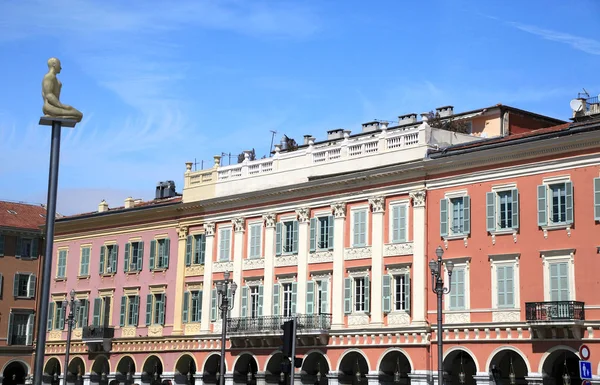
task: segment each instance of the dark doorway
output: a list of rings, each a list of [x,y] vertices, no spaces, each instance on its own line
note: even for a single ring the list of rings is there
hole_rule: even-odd
[[[2,385],[20,385],[25,383],[25,379],[27,375],[27,370],[25,364],[15,361],[7,365],[4,370],[3,375]]]

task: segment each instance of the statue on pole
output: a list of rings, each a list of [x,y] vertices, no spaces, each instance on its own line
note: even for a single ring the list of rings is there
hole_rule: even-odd
[[[47,63],[48,67],[48,73],[44,76],[42,84],[42,95],[44,100],[43,113],[48,117],[74,120],[79,123],[82,120],[83,114],[73,107],[60,102],[60,95],[62,84],[57,76],[61,71],[61,64],[59,59],[55,58],[50,58]]]

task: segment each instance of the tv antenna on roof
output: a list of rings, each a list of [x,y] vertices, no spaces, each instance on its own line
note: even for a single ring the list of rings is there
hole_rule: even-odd
[[[274,138],[277,133],[277,131],[271,130],[269,131],[272,133],[272,137],[270,147],[269,156],[271,155],[273,146]]]

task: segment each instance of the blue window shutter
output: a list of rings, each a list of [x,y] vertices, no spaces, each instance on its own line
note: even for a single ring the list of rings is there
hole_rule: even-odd
[[[48,309],[47,329],[48,331],[52,330],[54,315],[54,311],[55,303],[50,301]]]
[[[448,236],[448,200],[444,198],[440,200],[440,233],[441,237],[445,237]]]
[[[243,286],[241,292],[241,317],[245,319],[248,315],[248,288],[247,286]]]
[[[152,240],[150,244],[150,249],[149,264],[149,268],[151,271],[155,269],[156,252],[157,244],[156,240]]]
[[[192,243],[193,237],[190,235],[188,235],[186,240],[186,244],[185,261],[186,266],[190,266],[192,262]]]
[[[39,239],[37,238],[33,238],[32,241],[31,258],[33,258],[37,259],[39,256],[38,247]]]
[[[5,236],[1,234],[0,235],[0,257],[2,257],[4,256],[5,240]]]
[[[120,325],[122,328],[125,324],[125,320],[127,303],[127,298],[126,296],[122,296],[121,300],[120,313]]]
[[[361,235],[362,226],[361,222],[362,218],[362,211],[354,211],[353,214],[353,221],[354,219],[353,228],[353,246],[356,247],[365,245],[362,242],[362,233]]]
[[[292,248],[292,252],[293,254],[297,254],[298,252],[298,221],[296,220],[295,219],[292,223],[292,231],[293,239]]]
[[[314,313],[314,303],[315,285],[314,281],[307,281],[306,296],[306,315],[310,315]]]
[[[512,216],[512,228],[514,229],[518,229],[519,227],[519,199],[518,188],[517,190],[516,188],[511,190],[511,194]]]
[[[463,199],[463,234],[467,235],[470,234],[470,198],[469,196],[464,196]]]
[[[600,178],[594,178],[593,182],[594,184],[594,217],[596,221],[600,221]],[[2,236],[0,236],[0,256],[3,255],[2,252]]]
[[[558,301],[566,301],[570,300],[570,292],[568,272],[568,263],[564,262],[558,263],[558,277],[560,288],[559,297]]]
[[[264,287],[263,285],[259,285],[258,307],[258,316],[261,317],[263,316],[263,307],[264,291]]]
[[[496,216],[496,192],[486,192],[486,225],[487,231],[491,232],[496,230],[497,219]]]
[[[169,266],[170,248],[170,239],[168,238],[166,238],[164,242],[165,242],[164,253],[163,262],[163,266],[166,270]]]
[[[292,315],[296,315],[297,313],[296,302],[297,304],[297,282],[293,282],[292,284],[292,288],[291,311]]]
[[[537,189],[538,217],[538,221],[537,219],[538,226],[546,226],[548,222],[547,207],[547,189],[546,185],[538,185]]]
[[[408,206],[403,204],[399,206],[399,242],[405,242],[408,240],[407,229],[408,226],[407,221],[407,212]]]
[[[129,271],[130,259],[130,247],[131,247],[130,243],[126,243],[125,245],[124,258],[124,271],[127,272]]]
[[[514,299],[514,271],[513,266],[505,266],[505,302],[506,306],[513,307],[515,306]]]
[[[184,292],[183,301],[182,320],[183,323],[187,323],[188,321],[189,306],[190,298],[190,294],[189,290]]]
[[[36,275],[32,274],[30,274],[28,284],[28,298],[33,298],[35,297],[36,287]]]
[[[217,320],[217,310],[218,312],[217,305],[217,290],[212,288],[211,293],[211,321],[213,322]]]
[[[329,313],[329,308],[328,301],[329,303],[328,287],[329,281],[325,279],[320,282],[321,286],[321,314],[325,314]]]
[[[344,313],[349,315],[352,311],[352,279],[351,277],[348,277],[344,278]]]
[[[22,241],[21,237],[17,237],[16,240],[15,256],[16,258],[20,258],[21,257],[22,249]]]
[[[566,200],[566,211],[565,209],[566,215],[566,222],[569,224],[573,223],[573,187],[572,182],[566,182],[565,185],[566,197],[565,202]]]
[[[505,266],[498,266],[496,271],[497,277],[497,283],[498,291],[497,295],[498,307],[506,307],[506,287]]]
[[[411,307],[411,278],[409,273],[404,274],[404,292],[405,298],[404,296],[405,306],[405,310],[410,313]]]
[[[148,293],[147,297],[146,308],[146,313],[145,322],[146,326],[147,326],[151,325],[152,321],[152,311],[153,299],[153,295]]]
[[[106,261],[105,262],[106,256],[106,246],[102,245],[100,249],[99,268],[99,274],[104,274],[105,269],[105,265]],[[59,259],[60,257],[60,251],[59,253]]]
[[[143,267],[144,253],[144,242],[142,241],[141,240],[138,244],[138,262],[137,269],[138,271],[142,271]]]
[[[280,284],[276,283],[273,288],[273,315],[275,316],[279,316],[280,314]]]
[[[277,221],[276,226],[276,255],[278,256],[282,254],[282,223]]]
[[[334,246],[334,218],[331,214],[329,217],[328,215],[328,248],[329,250],[333,250]]]
[[[383,305],[383,312],[388,314],[391,310],[391,277],[388,275],[383,275],[382,283]]]
[[[310,252],[312,252],[316,251],[316,245],[317,241],[316,237],[317,219],[318,218],[311,218],[310,221]]]
[[[400,242],[400,205],[394,205],[391,212],[392,218],[392,237],[391,242]]]
[[[365,306],[364,311],[368,313],[369,311],[370,313],[370,279],[367,275],[364,279],[365,291],[365,302],[364,300]]]

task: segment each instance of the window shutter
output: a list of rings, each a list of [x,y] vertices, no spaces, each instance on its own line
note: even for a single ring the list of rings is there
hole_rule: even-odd
[[[247,285],[242,287],[241,300],[241,316],[242,318],[246,318],[248,313],[248,289]]]
[[[399,206],[399,237],[398,241],[401,242],[405,242],[408,240],[407,233],[407,208],[408,206],[403,204]]]
[[[593,182],[594,184],[594,217],[596,221],[600,221],[600,178],[594,178]],[[2,236],[0,236],[0,256],[4,255],[3,254],[2,240]]]
[[[35,297],[36,287],[36,275],[32,274],[29,276],[28,287],[28,298],[33,298]]]
[[[353,214],[353,247],[360,246],[362,246],[361,241],[362,240],[361,233],[361,211],[354,211]]]
[[[538,221],[537,219],[538,226],[546,226],[548,222],[547,209],[547,199],[546,197],[547,193],[547,189],[546,185],[538,185],[537,189],[538,217]]]
[[[572,182],[566,182],[565,184],[566,198],[565,196],[566,208],[565,212],[566,214],[566,222],[570,224],[573,223],[573,187]]]
[[[333,250],[334,246],[334,219],[333,215],[329,215],[331,216],[328,216],[328,250]]]
[[[292,315],[296,315],[297,313],[297,309],[296,305],[297,301],[297,282],[293,282],[292,285],[291,312]]]
[[[100,319],[102,304],[102,299],[100,298],[96,298],[94,299],[93,318],[93,326],[97,327],[101,325]]]
[[[263,305],[264,291],[264,287],[263,285],[259,285],[258,307],[258,316],[261,317],[263,316]]]
[[[211,322],[213,322],[217,320],[217,290],[212,288],[211,293]]]
[[[510,307],[514,307],[514,271],[513,266],[506,266],[505,269],[505,305]]]
[[[321,313],[323,314],[327,314],[329,313],[329,309],[328,300],[329,299],[328,292],[328,287],[329,281],[327,280],[323,280],[320,282],[321,288]]]
[[[486,192],[486,226],[488,233],[496,230],[497,221],[496,216],[496,192]]]
[[[159,314],[159,322],[162,326],[163,325],[165,324],[165,320],[166,300],[166,293],[165,295],[164,293],[160,295]]]
[[[156,252],[156,248],[157,244],[156,240],[152,240],[150,244],[150,251],[149,264],[149,268],[151,271],[155,269]]]
[[[448,236],[448,200],[446,199],[441,199],[440,202],[440,237],[444,237]]]
[[[19,273],[15,273],[14,275],[13,286],[13,296],[16,297],[18,296],[19,286],[20,275]]]
[[[392,206],[392,237],[391,242],[400,242],[400,205],[396,205]]]
[[[409,273],[405,273],[404,278],[404,295],[405,311],[410,313],[411,309],[411,278]]]
[[[188,316],[189,310],[190,294],[189,290],[184,292],[183,301],[182,320],[183,323],[187,323],[189,319]]]
[[[37,259],[39,256],[38,248],[39,240],[38,238],[33,238],[32,241],[31,258]]]
[[[8,326],[7,345],[11,345],[12,343],[13,329],[13,320],[14,316],[12,312],[9,313]]]
[[[124,271],[127,272],[129,271],[130,267],[130,247],[131,247],[130,243],[126,243],[125,245],[124,258]]]
[[[33,337],[35,321],[35,314],[33,313],[29,314],[27,323],[26,340],[26,345],[32,345],[33,343]]]
[[[54,315],[54,309],[55,305],[54,302],[50,302],[49,305],[48,310],[47,329],[48,331],[52,330]]]
[[[106,246],[102,245],[100,249],[99,268],[99,274],[104,274],[105,268],[106,250]],[[60,259],[60,251],[59,253],[59,261]]]
[[[470,234],[470,197],[468,196],[464,196],[463,199],[463,234],[467,235]]]
[[[310,315],[315,313],[314,308],[315,281],[307,281],[306,296],[306,315]]]
[[[568,263],[564,262],[558,263],[558,274],[559,278],[560,290],[559,301],[566,301],[570,300],[570,292],[568,272]]]
[[[138,242],[138,256],[137,269],[138,271],[142,271],[143,267],[144,253],[144,243],[145,242],[142,241]]]
[[[89,274],[90,254],[90,248],[85,248],[83,249],[82,250],[82,264],[80,274],[83,276],[88,276]]]
[[[506,306],[506,291],[505,270],[505,266],[498,266],[496,272],[497,276],[498,296],[497,298],[498,302],[498,307],[502,307]]]
[[[276,255],[278,256],[282,254],[282,223],[277,221],[276,226]]]
[[[364,303],[365,303],[364,307],[364,311],[368,313],[369,311],[370,313],[370,279],[367,275],[364,279],[365,289],[365,299]]]
[[[165,242],[164,253],[163,262],[163,266],[166,270],[169,266],[170,248],[170,240],[171,239],[167,238],[163,241]]]
[[[57,329],[60,330],[64,330],[65,324],[65,309],[62,305],[58,310],[58,312],[59,316],[57,321],[58,325]]]
[[[121,300],[120,313],[120,325],[121,327],[125,326],[125,321],[127,302],[127,298],[126,296],[122,296]]]
[[[273,315],[275,316],[279,316],[280,314],[280,298],[279,300],[280,294],[280,284],[276,283],[273,288]]]
[[[458,272],[457,278],[457,308],[462,309],[466,308],[465,307],[465,303],[464,299],[465,293],[465,270],[461,268]]]
[[[383,308],[383,312],[388,314],[391,310],[391,288],[390,283],[391,285],[391,279],[390,275],[383,275],[382,280]]]
[[[311,218],[310,221],[310,252],[312,252],[316,251],[316,247],[317,241],[316,236],[317,238],[317,223],[318,219],[316,218]]]
[[[186,239],[186,244],[185,261],[185,265],[189,267],[192,263],[192,243],[193,237],[189,234]]]
[[[21,258],[22,248],[22,241],[21,237],[17,237],[16,240],[15,258]]]
[[[352,311],[352,278],[348,277],[344,278],[344,313],[349,315]]]
[[[518,229],[519,227],[519,199],[518,188],[517,190],[516,188],[511,190],[511,194],[512,216],[512,228],[514,229]]]
[[[145,322],[146,326],[147,326],[151,325],[152,321],[152,310],[153,296],[152,294],[148,294],[147,296],[146,309],[146,317]]]
[[[200,241],[199,259],[198,263],[200,264],[204,264],[205,262],[205,256],[206,242],[206,238],[204,234],[202,234],[199,239]]]
[[[87,300],[84,300],[84,304],[82,306],[83,315],[82,320],[82,325],[79,325],[79,327],[83,327],[88,325],[89,304],[89,300],[85,299]]]
[[[5,240],[5,236],[0,234],[0,257],[3,257],[4,255]]]
[[[292,252],[293,254],[297,254],[298,252],[298,221],[294,220],[292,223],[292,235],[293,237],[292,242],[293,240],[292,247]]]
[[[0,299],[2,299],[3,295],[3,275],[4,274],[0,273]]]
[[[117,272],[118,256],[118,251],[119,247],[118,244],[115,244],[112,250],[111,257],[111,273],[115,274]]]
[[[202,306],[203,290],[200,290],[196,293],[198,293],[198,297],[197,314],[197,318],[196,316],[197,322],[201,322],[202,312]]]

